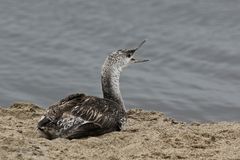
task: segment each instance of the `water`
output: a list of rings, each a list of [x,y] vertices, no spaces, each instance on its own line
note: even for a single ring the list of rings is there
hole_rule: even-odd
[[[124,0],[120,1],[108,0],[93,0],[89,1],[77,0],[60,0],[56,1],[46,0],[0,0],[0,102],[1,106],[7,106],[16,101],[29,101],[40,105],[47,106],[71,93],[83,92],[89,95],[101,96],[100,77],[101,66],[106,56],[113,50],[137,46],[143,39],[147,39],[147,43],[139,51],[139,57],[152,59],[149,63],[133,65],[126,69],[121,76],[121,89],[126,105],[130,108],[140,107],[144,109],[161,111],[174,118],[186,121],[218,121],[222,120],[233,121],[240,121],[240,44],[240,1],[234,0],[137,0]]]

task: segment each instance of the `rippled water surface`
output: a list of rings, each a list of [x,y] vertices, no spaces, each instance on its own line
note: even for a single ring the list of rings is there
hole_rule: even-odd
[[[139,57],[152,59],[149,63],[132,65],[121,74],[121,89],[126,105],[130,108],[140,107],[144,109],[161,111],[175,118],[186,121],[195,120],[199,121],[240,120],[240,15],[240,1],[236,0],[133,0],[123,0],[119,1],[113,0],[93,0],[89,1],[77,0],[60,0],[56,1],[46,0],[0,0],[0,104],[6,106],[16,101],[29,101],[45,106],[49,105],[71,93],[84,92],[90,95],[101,96],[100,77],[101,65],[108,54],[114,50],[123,48],[134,47],[143,39],[147,39],[147,43],[138,52]]]

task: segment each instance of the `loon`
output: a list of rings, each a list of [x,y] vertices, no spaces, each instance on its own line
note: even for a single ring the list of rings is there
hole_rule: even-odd
[[[121,95],[120,88],[119,84],[120,74],[123,68],[130,64],[144,62],[149,60],[138,60],[134,58],[136,51],[145,43],[145,39],[144,41],[140,43],[138,47],[134,49],[122,49],[112,52],[106,59],[102,67],[101,74],[101,80],[102,86],[103,98],[93,96],[89,96],[82,93],[71,94],[65,98],[54,104],[49,107],[46,112],[41,118],[38,122],[37,129],[42,137],[49,139],[62,138],[71,139],[75,139],[82,138],[90,136],[96,136],[115,131],[121,131],[122,128],[127,119],[126,114],[126,110],[123,99]]]

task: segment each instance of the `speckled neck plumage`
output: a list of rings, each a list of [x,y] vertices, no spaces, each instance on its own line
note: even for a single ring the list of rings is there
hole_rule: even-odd
[[[121,105],[125,111],[126,111],[123,99],[121,95],[120,89],[120,85],[119,80],[120,79],[121,67],[115,66],[111,66],[111,68],[108,64],[110,63],[106,61],[105,62],[102,68],[101,80],[102,84],[103,97],[107,99],[113,100],[115,102]]]

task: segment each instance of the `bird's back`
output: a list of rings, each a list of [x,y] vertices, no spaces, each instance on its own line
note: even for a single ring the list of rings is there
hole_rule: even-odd
[[[73,94],[61,100],[57,103],[49,107],[46,113],[41,119],[38,124],[38,128],[45,137],[50,139],[60,137],[69,138],[69,139],[86,137],[87,136],[94,136],[106,133],[113,131],[119,131],[125,118],[125,112],[122,108],[122,106],[112,100],[106,99],[90,96],[86,96],[83,94]]]

